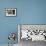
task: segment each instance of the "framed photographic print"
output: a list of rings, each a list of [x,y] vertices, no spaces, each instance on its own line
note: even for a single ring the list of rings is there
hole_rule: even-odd
[[[5,8],[5,12],[6,16],[16,16],[16,8]]]
[[[21,42],[21,40],[25,40],[38,41],[46,41],[46,24],[19,24],[18,27],[18,41]]]

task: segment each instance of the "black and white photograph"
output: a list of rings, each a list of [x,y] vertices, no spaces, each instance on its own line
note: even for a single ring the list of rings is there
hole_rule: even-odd
[[[5,8],[5,12],[6,16],[16,16],[16,8]]]

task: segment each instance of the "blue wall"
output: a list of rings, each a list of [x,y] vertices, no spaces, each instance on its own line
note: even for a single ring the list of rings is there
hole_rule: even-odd
[[[21,10],[22,10],[21,15],[22,13],[21,18],[21,23],[24,24],[22,23],[27,24],[25,23],[30,24],[46,24],[46,0],[24,0],[26,1],[22,1]]]
[[[9,32],[16,32],[17,33],[18,32],[17,28],[17,24],[46,24],[46,0],[6,0],[1,2],[0,0],[0,9],[3,10],[5,8],[17,8],[17,16],[15,17],[6,17],[4,12],[2,11],[0,11],[0,45],[2,43],[3,44],[7,43],[6,44],[8,43],[7,35],[8,37]],[[17,43],[17,38],[16,41]]]

